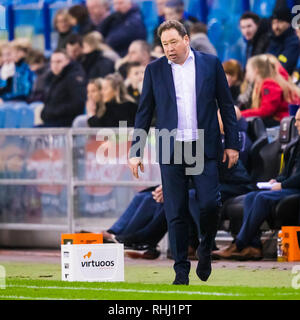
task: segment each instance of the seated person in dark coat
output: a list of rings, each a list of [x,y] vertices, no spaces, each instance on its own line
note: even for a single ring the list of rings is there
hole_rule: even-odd
[[[108,58],[104,57],[103,53],[101,49],[101,36],[96,30],[84,36],[83,41],[83,56],[81,61],[83,68],[86,73],[88,80],[106,76],[107,75],[114,72],[114,62]]]
[[[70,127],[74,118],[83,113],[86,99],[86,81],[84,72],[79,64],[71,61],[65,51],[61,49],[56,51],[52,54],[50,64],[51,72],[46,82],[47,83],[45,92],[44,105],[41,115],[41,117],[44,122],[43,127]]]
[[[137,5],[134,5],[132,0],[114,0],[113,2],[114,12],[110,15],[103,21],[99,27],[99,31],[100,31],[104,38],[106,43],[112,48],[123,58],[127,53],[128,48],[132,41],[139,39],[146,40],[147,35],[145,26],[144,25],[140,9]]]
[[[291,10],[286,6],[275,8],[272,17],[272,34],[269,46],[267,52],[272,54],[278,58],[282,65],[290,75],[295,70],[300,52],[300,47],[299,40],[294,29],[291,24],[292,19]]]
[[[104,103],[105,110],[101,117],[98,117],[96,114],[88,119],[88,125],[91,127],[119,127],[119,121],[127,121],[127,127],[133,127],[134,125],[135,115],[138,107],[134,100],[127,92],[127,90],[124,84],[124,81],[120,74],[114,73],[106,76],[102,82],[102,100]]]
[[[276,178],[271,180],[272,185],[271,190],[267,190],[254,191],[246,195],[244,202],[243,223],[234,243],[233,243],[227,248],[213,252],[213,256],[217,258],[245,260],[256,260],[262,258],[262,245],[260,239],[260,226],[271,214],[273,209],[279,201],[287,196],[295,194],[300,194],[300,141],[298,137],[293,150],[291,151],[288,159],[285,159],[286,165],[281,175]],[[297,127],[298,133],[300,136],[300,110],[296,112],[295,120],[296,118],[295,126]]]

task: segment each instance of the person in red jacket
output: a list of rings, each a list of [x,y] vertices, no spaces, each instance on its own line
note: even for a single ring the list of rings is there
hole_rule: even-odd
[[[254,83],[254,87],[252,97],[252,107],[249,109],[241,111],[243,117],[247,117],[258,116],[262,118],[267,128],[279,125],[282,118],[289,116],[288,104],[300,99],[300,90],[287,79],[284,70],[280,70],[273,60],[267,55],[257,55],[248,60],[246,68],[246,76],[249,81]]]

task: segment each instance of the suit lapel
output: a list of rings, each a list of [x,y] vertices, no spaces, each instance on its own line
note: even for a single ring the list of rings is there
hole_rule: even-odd
[[[164,64],[163,62],[163,77],[165,85],[167,89],[167,91],[171,98],[174,103],[176,104],[176,95],[174,83],[171,64],[169,64],[167,59],[166,59]]]
[[[195,57],[195,65],[196,83],[196,100],[198,105],[198,103],[201,92],[203,86],[204,80],[203,74],[205,74],[205,66],[203,62],[199,53],[194,50],[193,50]]]

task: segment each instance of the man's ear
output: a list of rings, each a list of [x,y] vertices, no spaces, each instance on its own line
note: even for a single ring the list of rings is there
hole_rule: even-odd
[[[188,44],[190,43],[190,39],[188,35],[185,35],[183,39],[184,39],[185,43]]]

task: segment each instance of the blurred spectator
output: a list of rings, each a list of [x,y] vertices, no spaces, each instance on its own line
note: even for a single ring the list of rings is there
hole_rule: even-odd
[[[270,127],[279,125],[282,118],[289,115],[288,109],[288,105],[292,96],[296,96],[300,97],[300,89],[282,77],[276,68],[276,66],[271,62],[269,57],[265,55],[259,55],[249,59],[246,66],[246,76],[249,81],[250,82],[254,83],[254,87],[252,97],[252,105],[251,109],[241,111],[243,117],[259,116],[262,118],[266,126]]]
[[[114,62],[104,56],[101,48],[101,44],[99,40],[99,32],[95,31],[84,36],[83,41],[83,53],[84,55],[82,61],[82,65],[86,73],[88,79],[98,78],[100,77],[104,77],[108,74],[114,72]]]
[[[55,49],[61,49],[66,47],[66,43],[69,36],[73,33],[71,21],[71,17],[69,14],[67,9],[59,9],[56,13],[54,19],[54,27],[58,33],[58,37],[57,48]]]
[[[46,83],[46,79],[49,75],[50,71],[50,68],[48,63],[43,53],[37,50],[31,50],[30,54],[29,54],[27,59],[30,69],[34,74],[34,80],[31,94],[30,95],[27,99],[28,104],[29,103],[37,101],[42,101],[44,100],[44,96]]]
[[[227,80],[232,96],[234,103],[236,104],[237,99],[240,93],[240,86],[243,80],[243,72],[242,67],[238,61],[234,59],[231,59],[222,63]]]
[[[107,0],[86,0],[86,5],[89,15],[94,27],[94,30],[97,30],[99,26],[104,20],[105,18],[109,16],[110,12],[109,1]]]
[[[133,5],[132,0],[113,0],[113,4],[115,12],[108,16],[101,24],[99,29],[102,34],[104,38],[106,43],[112,48],[122,57],[126,55],[129,46],[132,41],[139,39],[146,40],[146,31],[140,10],[137,5]]]
[[[275,55],[289,74],[293,74],[292,73],[296,67],[298,59],[300,52],[300,45],[299,40],[291,24],[292,16],[290,11],[287,6],[280,6],[274,9],[272,17],[272,34],[270,44],[267,52]]]
[[[82,37],[78,34],[71,34],[68,38],[66,42],[66,51],[69,57],[74,61],[81,62],[81,61],[83,57],[83,46]]]
[[[191,47],[195,49],[197,51],[202,51],[200,52],[211,54],[216,56],[217,54],[216,50],[210,41],[207,36],[207,27],[204,23],[200,22],[195,22],[190,28],[190,39]]]
[[[4,85],[0,90],[0,97],[2,101],[15,100],[26,100],[30,94],[32,89],[33,81],[33,74],[25,60],[28,52],[28,48],[19,44],[12,43],[5,46],[2,50],[3,59],[9,63],[4,62],[4,63],[1,69],[1,79],[5,81],[1,84]]]
[[[130,127],[134,126],[135,115],[137,110],[137,105],[132,97],[128,93],[121,75],[117,73],[106,75],[102,83],[102,95],[106,110],[102,117],[95,115],[89,118],[88,121],[89,126],[94,127],[119,127],[119,121],[127,121],[127,126]]]
[[[68,11],[71,17],[71,24],[80,35],[84,35],[94,30],[94,27],[90,19],[89,14],[89,13],[86,7],[82,5],[74,5]]]
[[[151,54],[151,49],[150,45],[145,41],[143,40],[134,40],[130,45],[128,50],[128,54],[122,59],[121,59],[117,62],[115,66],[118,71],[123,77],[125,79],[127,75],[127,68],[128,64],[133,62],[137,62],[146,67],[148,63],[156,58],[152,57]]]
[[[125,82],[129,95],[134,99],[137,104],[139,103],[139,100],[142,89],[144,74],[145,70],[145,66],[142,65],[138,62],[131,62],[133,63],[128,63],[127,68],[127,76]]]
[[[106,111],[104,103],[103,104],[102,94],[101,89],[102,91],[102,79],[100,78],[96,78],[98,79],[93,79],[88,82],[87,89],[86,113],[87,114],[80,115],[75,118],[73,122],[72,127],[88,127],[88,118],[93,117],[91,116],[96,116],[100,119]]]
[[[270,40],[270,34],[271,30],[269,19],[264,18],[260,18],[258,15],[253,12],[245,12],[240,18],[240,26],[241,32],[247,44],[246,49],[246,61],[251,57],[255,55],[261,54],[266,52],[268,48]]]
[[[164,19],[167,21],[172,20],[176,20],[182,23],[185,27],[189,35],[190,29],[193,24],[193,23],[198,22],[198,20],[190,15],[186,15],[184,9],[184,2],[181,0],[169,0],[165,3],[164,8]],[[157,34],[158,26],[154,31],[154,37],[153,44],[154,48],[161,45],[160,37]]]
[[[8,83],[10,80],[10,83],[15,72],[15,67],[14,58],[12,52],[12,44],[8,42],[2,45],[1,50],[1,60],[0,81],[0,94],[2,94],[6,91],[2,91],[4,90],[8,91]]]
[[[47,92],[45,93],[44,106],[41,115],[41,117],[44,122],[43,127],[67,127],[71,126],[73,119],[78,115],[84,113],[84,106],[86,98],[86,84],[84,71],[78,63],[71,61],[65,50],[56,50],[51,56],[50,67],[51,65],[51,72],[47,80]]]
[[[159,26],[163,21],[164,23],[165,18],[164,17],[164,11],[165,5],[168,0],[156,0],[156,4],[158,19],[159,20],[158,22]]]

